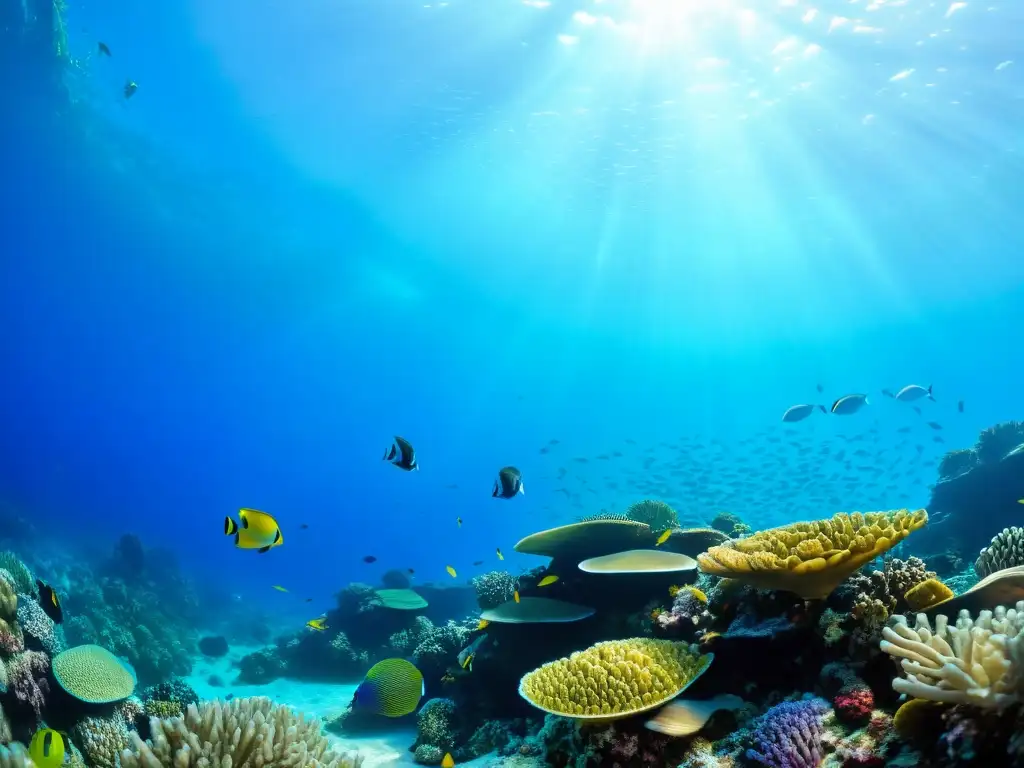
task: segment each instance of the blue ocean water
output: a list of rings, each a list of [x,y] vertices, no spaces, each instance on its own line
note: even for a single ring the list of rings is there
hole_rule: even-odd
[[[277,583],[323,602],[350,580],[374,581],[388,568],[413,568],[419,583],[461,581],[495,565],[499,546],[513,569],[537,564],[511,549],[527,533],[652,496],[664,498],[694,522],[728,509],[758,526],[852,510],[924,505],[942,452],[971,445],[980,429],[1021,414],[1018,329],[1024,321],[1024,264],[1017,216],[1022,204],[1020,10],[1009,4],[889,2],[396,2],[71,3],[62,9],[68,56],[59,59],[27,41],[21,3],[5,0],[3,253],[0,283],[0,501],[30,518],[53,549],[106,549],[125,531],[170,549],[205,582],[285,613],[308,612],[267,589]],[[233,549],[221,533],[222,519],[244,505],[272,511],[281,521],[287,544],[264,557]],[[871,406],[851,418],[822,415],[784,429],[780,414],[795,402],[824,402],[852,392],[870,393]],[[415,443],[423,470],[406,475],[380,459],[396,433]],[[521,468],[528,493],[510,502],[490,498],[495,474],[507,463]],[[879,393],[911,383],[935,386],[921,416]],[[839,478],[830,462],[843,449],[867,453]],[[121,93],[127,79],[140,86],[131,100]]]

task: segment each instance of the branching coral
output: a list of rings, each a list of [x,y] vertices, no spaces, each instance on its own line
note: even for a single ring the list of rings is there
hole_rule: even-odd
[[[934,630],[924,614],[918,614],[912,629],[903,615],[895,616],[891,625],[884,628],[880,649],[899,660],[906,677],[893,679],[893,688],[898,692],[930,701],[972,704],[979,707],[1002,708],[1018,702],[1024,692],[1024,648],[1019,630],[1024,626],[1024,600],[1009,610],[999,606],[993,611],[982,611],[974,621],[966,610],[961,612],[955,626],[949,626],[947,616],[936,615]]]
[[[217,701],[189,706],[184,718],[162,719],[153,718],[150,722],[152,738],[144,743],[136,732],[131,732],[129,746],[120,754],[121,768],[201,768],[207,766],[241,768],[358,768],[362,758],[343,757],[331,751],[317,719],[309,720],[284,706],[276,705],[266,698],[247,698],[224,703]]]
[[[720,512],[711,520],[710,527],[720,531],[732,538],[738,538],[752,532],[751,527],[745,523],[735,514],[728,512]]]
[[[437,698],[427,701],[417,715],[417,745],[429,745],[436,746],[443,752],[452,750],[455,746],[456,726],[455,728],[456,705],[453,700],[446,698]]]
[[[91,716],[83,719],[76,724],[70,734],[73,741],[80,746],[90,765],[96,768],[117,768],[119,755],[129,744],[129,725],[123,717],[117,716],[105,717]]]
[[[1004,529],[993,538],[988,546],[981,550],[974,566],[975,571],[979,577],[983,578],[999,570],[1016,566],[1024,565],[1024,528],[1014,526]]]
[[[813,698],[796,701],[784,702],[769,709],[757,722],[751,737],[752,745],[746,752],[746,757],[750,760],[771,768],[818,768],[823,758],[821,739],[824,732],[822,717],[830,709],[823,699]]]
[[[720,546],[712,547],[698,558],[701,570],[711,574],[736,578],[764,589],[788,590],[808,599],[825,597],[853,572],[890,549],[927,523],[927,512],[922,509],[914,512],[899,510],[888,512],[836,514],[831,519],[799,523],[759,532],[747,538],[730,541]]]
[[[17,610],[17,617],[18,623],[24,633],[28,647],[34,650],[42,650],[52,657],[63,651],[66,647],[66,643],[63,630],[50,619],[36,601],[25,596],[19,602]]]
[[[891,557],[885,561],[882,571],[874,570],[869,574],[859,573],[850,577],[844,587],[855,594],[851,613],[867,636],[871,637],[878,632],[892,614],[911,610],[905,596],[913,587],[936,577],[935,573],[927,570],[925,562],[919,558],[912,556],[906,560]]]
[[[482,610],[488,610],[496,607],[512,599],[513,593],[516,588],[516,580],[510,573],[503,571],[492,571],[473,578],[471,584],[475,591],[478,604]]]
[[[551,713],[571,717],[608,718],[623,717],[650,709],[676,696],[706,670],[713,657],[700,655],[697,650],[683,643],[645,638],[635,638],[626,640],[602,642],[560,660],[548,663],[524,676],[520,684],[519,693],[534,706]]]

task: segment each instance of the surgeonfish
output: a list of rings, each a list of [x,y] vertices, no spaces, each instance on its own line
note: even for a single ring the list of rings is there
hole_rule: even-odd
[[[56,624],[62,624],[62,608],[58,597],[55,591],[51,587],[40,580],[36,580],[36,584],[39,594],[39,602],[40,606],[46,615]]]
[[[666,542],[670,538],[672,531],[671,527],[664,531],[658,538],[654,546],[660,546]]]
[[[66,751],[65,737],[57,731],[47,728],[41,728],[32,737],[29,748],[29,754],[36,768],[57,768],[63,764]]]
[[[244,549],[256,549],[261,553],[265,553],[273,547],[283,545],[283,536],[279,526],[274,517],[264,512],[249,508],[242,508],[239,512],[239,522],[235,522],[232,518],[226,516],[224,524],[224,535],[234,535],[236,547]]]
[[[457,659],[460,668],[464,670],[472,671],[472,663],[479,650],[488,637],[486,634],[481,634],[468,646],[459,652]]]
[[[521,472],[516,468],[512,466],[507,466],[500,470],[492,491],[492,497],[496,498],[509,499],[513,498],[518,494],[525,494],[525,489],[522,480]]]
[[[833,404],[831,408],[831,413],[835,415],[851,415],[857,412],[865,405],[869,405],[867,395],[863,394],[850,394],[837,399]]]
[[[898,391],[894,396],[897,401],[906,402],[910,402],[925,398],[929,399],[934,401],[931,384],[926,388],[915,384],[911,384]]]
[[[556,575],[547,575],[540,580],[537,585],[539,587],[544,587],[556,583],[560,578]]]
[[[352,702],[357,706],[387,717],[399,717],[412,713],[425,693],[425,683],[421,672],[409,661],[399,658],[389,658],[379,662],[370,669],[356,691]]]
[[[501,548],[496,548],[496,552],[498,559],[503,561],[504,557],[500,549]]]
[[[112,55],[110,49],[106,44],[102,42],[98,42],[98,51],[100,55],[104,55],[109,57]]]
[[[454,768],[455,762],[450,752],[445,754],[440,764],[442,768]]]
[[[123,90],[124,95],[125,99],[129,99],[135,94],[138,89],[138,84],[134,81],[130,80],[125,83]]]
[[[405,471],[420,470],[415,453],[415,450],[409,441],[399,436],[395,436],[394,440],[390,447],[385,452],[382,458],[397,467]]]
[[[455,568],[450,565],[447,565],[446,568],[447,573],[453,578],[457,578],[457,573],[455,569]]]
[[[793,423],[801,421],[805,419],[813,413],[815,409],[820,409],[822,413],[828,413],[827,409],[822,405],[808,404],[801,404],[792,406],[786,410],[782,417],[782,421],[788,423]]]
[[[321,616],[323,617],[316,618],[306,622],[306,626],[311,629],[317,631],[324,631],[328,628],[326,616]]]

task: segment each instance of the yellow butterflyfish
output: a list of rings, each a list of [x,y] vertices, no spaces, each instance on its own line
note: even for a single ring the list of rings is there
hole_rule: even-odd
[[[457,578],[457,573],[456,571],[452,566],[448,565],[446,568],[447,573],[453,578]]]
[[[550,585],[556,583],[560,578],[556,575],[547,575],[538,582],[537,586],[542,587]]]
[[[445,753],[445,754],[441,762],[441,768],[454,768],[455,762],[450,753]]]

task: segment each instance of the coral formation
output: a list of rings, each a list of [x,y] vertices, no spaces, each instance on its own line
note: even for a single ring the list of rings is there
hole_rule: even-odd
[[[6,661],[7,680],[7,715],[13,717],[25,713],[31,721],[33,731],[42,720],[47,697],[50,691],[49,681],[50,659],[44,653],[36,651],[24,651],[13,656]]]
[[[784,702],[773,707],[759,718],[750,738],[752,743],[746,753],[747,759],[770,768],[819,768],[823,757],[821,740],[824,733],[822,717],[829,709],[828,705],[823,699],[811,698],[797,701]]]
[[[624,513],[626,519],[645,524],[653,531],[659,532],[679,527],[679,520],[677,512],[668,504],[660,500],[646,499],[631,504]]]
[[[918,614],[912,629],[904,615],[895,616],[892,623],[883,629],[882,651],[899,659],[906,677],[893,679],[893,689],[900,693],[936,702],[970,704],[980,707],[1002,708],[1018,702],[1024,690],[1024,671],[1021,667],[1024,654],[1019,634],[1024,622],[1024,600],[1008,610],[1001,606],[992,611],[982,611],[974,621],[966,611],[962,611],[955,626],[950,627],[946,615],[936,615],[934,629],[924,614]]]
[[[474,589],[479,607],[483,610],[494,608],[512,599],[516,586],[516,579],[509,573],[505,571],[492,571],[475,577],[470,581]]]
[[[321,732],[318,719],[309,720],[284,706],[276,705],[266,698],[247,698],[223,702],[215,701],[189,706],[184,718],[150,719],[151,738],[145,742],[135,731],[131,732],[129,746],[120,753],[121,768],[188,768],[192,766],[227,766],[237,768],[358,768],[362,759],[338,755],[330,749],[327,739]]]
[[[906,591],[904,598],[912,611],[921,611],[938,605],[954,597],[952,590],[941,581],[936,578],[929,578]]]
[[[133,693],[137,681],[134,671],[122,661],[101,646],[93,645],[82,645],[67,650],[52,658],[52,667],[55,680],[69,695],[83,702],[97,704],[116,702],[126,698]]]
[[[26,646],[33,650],[42,650],[52,657],[67,648],[63,629],[55,624],[35,600],[26,596],[19,601],[17,612],[17,620],[26,640]]]
[[[430,745],[438,748],[442,754],[455,748],[456,729],[455,725],[456,705],[452,699],[444,698],[433,698],[424,704],[417,715],[417,747],[424,745]]]
[[[1024,422],[1018,421],[1008,421],[989,427],[981,432],[974,449],[980,463],[987,464],[999,462],[1018,447],[1024,443]]]
[[[975,571],[979,577],[983,578],[997,571],[1012,567],[1024,565],[1024,528],[1014,526],[1004,529],[993,538],[988,546],[982,549],[974,565]]]
[[[605,718],[626,716],[650,709],[676,696],[706,670],[713,657],[700,655],[698,651],[682,643],[644,638],[602,642],[566,658],[546,664],[523,677],[520,686],[520,694],[533,705],[550,713],[573,717]]]
[[[5,580],[12,582],[16,593],[30,595],[36,594],[36,586],[35,579],[30,570],[15,553],[8,551],[0,552],[0,570],[5,574]]]
[[[645,524],[630,520],[606,519],[601,518],[561,526],[532,534],[520,540],[515,546],[515,552],[530,554],[577,562],[588,558],[614,553],[641,543],[644,536],[650,537],[651,529]]]
[[[737,515],[729,512],[720,512],[711,520],[710,527],[724,533],[731,538],[739,538],[752,532],[752,528],[741,520]]]
[[[888,512],[837,514],[828,520],[799,523],[759,532],[749,537],[713,547],[697,559],[705,573],[736,578],[762,588],[787,590],[806,598],[824,598],[853,572],[888,550],[926,524],[928,517],[924,509],[913,512],[904,509]]]
[[[710,626],[714,618],[708,608],[708,598],[701,590],[691,586],[685,586],[675,590],[672,605],[668,611],[660,612],[655,619],[656,629],[665,634],[688,640],[698,639]]]

